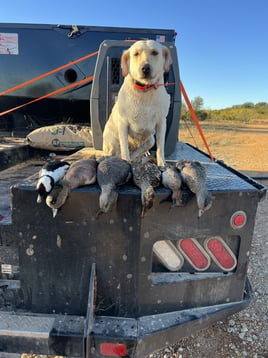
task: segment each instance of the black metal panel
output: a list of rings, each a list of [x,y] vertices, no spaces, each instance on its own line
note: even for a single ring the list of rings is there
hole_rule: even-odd
[[[140,237],[146,239],[140,241],[140,255],[139,260],[140,278],[137,297],[140,314],[144,315],[176,310],[176,306],[181,309],[206,306],[222,303],[240,301],[243,295],[246,275],[246,270],[248,262],[258,198],[247,194],[235,193],[230,194],[214,193],[213,207],[198,220],[196,205],[194,199],[185,207],[175,208],[169,212],[169,204],[160,204],[161,196],[157,200],[152,211],[144,218]],[[237,254],[238,262],[235,272],[217,274],[208,272],[191,274],[192,270],[188,273],[182,272],[152,274],[152,261],[147,259],[152,252],[154,243],[158,240],[172,240],[175,244],[179,239],[188,238],[195,238],[202,241],[205,237],[221,236],[224,240],[228,236],[234,238],[238,236],[241,243]],[[244,228],[237,230],[230,228],[230,216],[238,210],[244,210],[248,216],[248,221]]]
[[[119,198],[117,210],[96,220],[94,216],[97,208],[99,191],[97,187],[73,192],[57,217],[53,220],[51,210],[44,205],[36,208],[36,192],[13,187],[14,202],[13,207],[13,221],[16,226],[19,247],[21,287],[25,308],[34,312],[80,314],[85,314],[87,305],[88,273],[93,262],[97,262],[98,291],[96,303],[96,313],[101,314],[132,317],[193,307],[242,300],[247,265],[258,198],[256,194],[226,193],[215,193],[213,208],[198,219],[194,199],[185,207],[169,210],[169,204],[158,204],[167,195],[159,190],[153,207],[141,222],[140,215],[140,194],[135,188],[126,191],[122,190]],[[214,275],[200,273],[185,280],[184,275],[170,273],[171,277],[166,282],[153,280],[152,269],[152,248],[155,241],[164,239],[175,240],[188,237],[201,238],[214,235],[225,236],[239,236],[240,244],[237,267],[235,273]],[[244,210],[249,217],[246,226],[239,230],[232,229],[229,222],[232,214],[238,210]],[[230,204],[224,209],[226,201]]]
[[[70,198],[54,220],[51,211],[45,204],[36,207],[36,192],[30,188],[13,188],[14,201],[13,206],[13,223],[16,227],[14,234],[18,241],[20,260],[20,275],[22,294],[25,308],[35,312],[85,314],[87,305],[88,273],[93,262],[97,262],[97,274],[99,278],[98,291],[97,310],[116,313],[133,315],[133,311],[136,311],[136,298],[133,294],[135,287],[136,254],[137,246],[135,242],[136,236],[139,231],[139,203],[136,196],[123,195],[119,198],[117,212],[102,216],[96,221],[95,216],[98,205],[99,189],[96,187],[71,193]],[[132,274],[134,279],[127,279],[127,274]],[[137,212],[137,216],[133,216],[133,212]],[[125,207],[125,201],[129,204]],[[118,270],[119,266],[124,270]]]

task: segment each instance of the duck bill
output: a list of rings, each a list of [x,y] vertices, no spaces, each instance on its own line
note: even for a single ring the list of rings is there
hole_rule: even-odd
[[[147,210],[145,209],[147,208],[143,207],[141,213],[141,218],[144,218],[145,215]]]
[[[37,202],[38,204],[42,202],[42,198],[40,194],[38,194],[37,198]]]
[[[53,219],[54,218],[55,218],[58,212],[58,209],[52,208]]]
[[[96,212],[95,217],[97,220],[99,217],[100,216],[104,213],[102,209],[100,209]]]
[[[198,214],[198,219],[204,214],[204,210],[203,209],[199,209]]]

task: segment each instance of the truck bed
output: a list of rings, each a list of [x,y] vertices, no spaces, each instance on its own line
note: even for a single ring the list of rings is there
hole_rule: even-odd
[[[113,212],[95,219],[100,189],[97,184],[75,189],[54,220],[50,209],[44,204],[36,205],[35,183],[41,162],[32,158],[24,168],[18,167],[9,178],[8,172],[4,171],[7,186],[17,181],[12,190],[12,209],[9,225],[0,226],[2,242],[0,249],[2,269],[3,303],[1,307],[0,348],[2,342],[9,352],[20,352],[30,349],[39,353],[82,356],[84,343],[91,357],[97,357],[107,344],[118,344],[117,349],[125,349],[130,357],[144,357],[151,352],[164,347],[167,341],[171,344],[193,332],[244,308],[251,301],[251,289],[246,274],[257,206],[259,201],[265,196],[266,190],[264,186],[221,162],[211,161],[209,157],[192,146],[179,142],[173,154],[166,158],[169,163],[181,159],[199,160],[207,170],[207,185],[213,196],[213,206],[198,220],[195,199],[185,206],[169,210],[170,204],[161,202],[170,192],[163,187],[157,188],[154,206],[142,220],[140,216],[140,190],[130,183],[120,188],[117,209]],[[205,238],[220,237],[229,245],[238,260],[233,272],[223,272],[213,265],[205,272],[195,272],[186,265],[176,273],[158,269],[153,253],[153,244],[159,240],[169,240],[176,245],[181,238],[193,238],[203,245]],[[247,218],[245,226],[235,228],[230,225],[230,217],[236,212],[244,212]],[[92,149],[85,148],[67,157],[71,161],[96,154]],[[16,322],[23,322],[19,329]]]

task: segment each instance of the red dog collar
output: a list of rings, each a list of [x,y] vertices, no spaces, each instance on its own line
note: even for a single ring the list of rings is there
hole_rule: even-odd
[[[139,82],[135,81],[134,82],[134,87],[139,90],[149,90],[155,88],[153,89],[157,89],[159,87],[155,84],[151,85],[145,85]]]

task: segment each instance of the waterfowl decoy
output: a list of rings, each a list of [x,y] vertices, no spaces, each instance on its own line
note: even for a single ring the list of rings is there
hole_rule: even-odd
[[[156,165],[155,161],[148,157],[144,157],[143,159],[137,162],[132,163],[133,180],[136,186],[138,186],[141,190],[141,196],[142,206],[141,217],[144,217],[148,209],[152,208],[155,195],[154,188],[160,185],[161,179],[161,172],[157,165]]]
[[[196,195],[197,205],[199,210],[198,213],[198,219],[202,216],[204,212],[210,208],[212,204],[212,198],[211,193],[207,190],[206,183],[206,173],[205,169],[200,162],[196,161],[185,160],[181,160],[176,163],[176,168],[180,169],[183,183]]]
[[[101,189],[101,193],[99,199],[99,209],[96,215],[97,218],[101,213],[106,213],[112,210],[113,207],[116,203],[118,198],[118,194],[116,190],[117,186],[123,185],[130,179],[131,175],[131,168],[130,164],[126,161],[118,157],[114,156],[109,156],[98,159],[99,163],[97,169],[97,181]]]
[[[165,167],[162,171],[162,182],[163,186],[171,190],[171,199],[172,203],[171,208],[175,206],[182,206],[181,199],[182,193],[181,189],[182,181],[181,174],[179,169],[172,165],[170,165]]]
[[[71,190],[77,188],[81,186],[88,185],[95,183],[96,179],[96,175],[97,161],[94,159],[82,159],[76,161],[71,164],[68,170],[63,179],[56,184],[50,193],[46,196],[46,204],[51,208],[53,213],[53,217],[56,216],[59,208],[64,205]]]
[[[63,178],[69,168],[70,164],[68,163],[69,162],[52,159],[48,162],[47,162],[39,172],[38,180],[37,181],[36,186],[36,190],[38,194],[37,199],[37,203],[41,203],[42,199],[46,197],[48,193],[50,193],[56,183]]]

